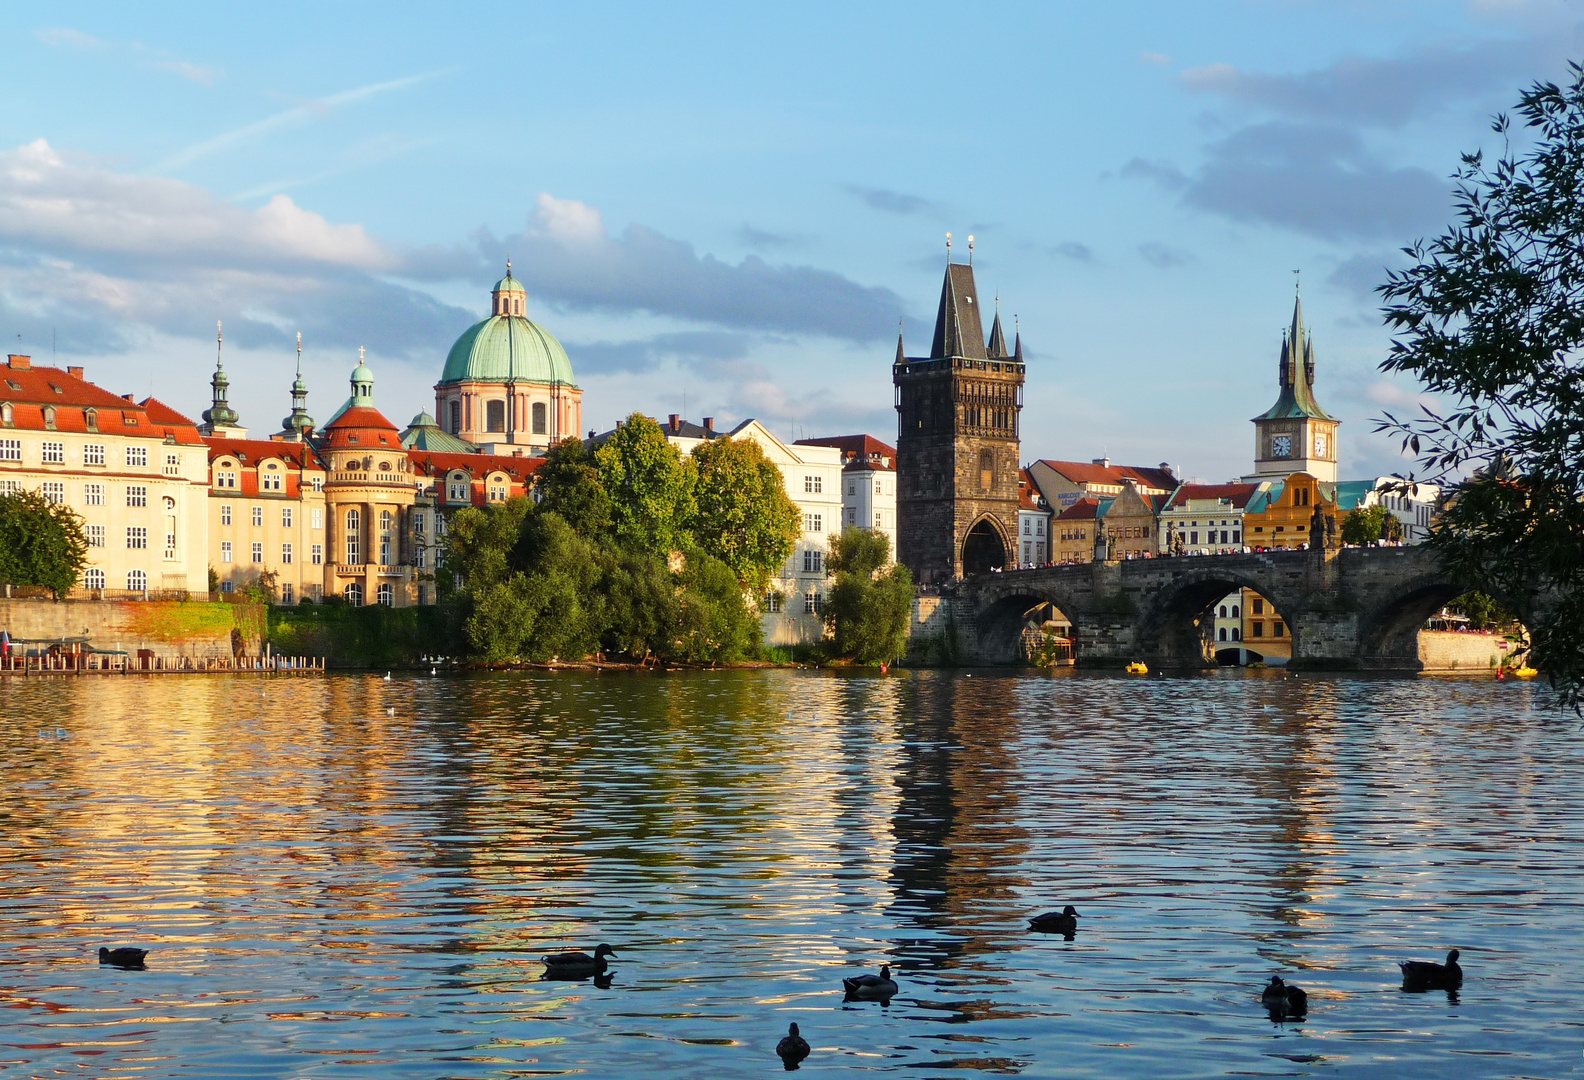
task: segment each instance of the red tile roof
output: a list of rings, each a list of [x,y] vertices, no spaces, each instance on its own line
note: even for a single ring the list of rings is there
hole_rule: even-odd
[[[268,440],[250,440],[210,437],[203,440],[209,448],[208,458],[212,462],[221,456],[231,456],[248,465],[253,465],[268,458],[279,459],[298,469],[320,470],[327,471],[328,467],[318,456],[311,445],[305,443]]]
[[[1079,520],[1091,520],[1096,518],[1100,502],[1092,498],[1081,498],[1057,516],[1056,520],[1062,521]]]
[[[0,403],[12,404],[12,422],[17,429],[144,437],[163,440],[169,431],[179,443],[197,442],[196,426],[186,418],[151,398],[142,406],[128,396],[120,397],[79,377],[81,369],[65,370],[54,367],[33,366],[28,357],[12,356],[7,366],[0,368]],[[46,424],[45,409],[54,408],[53,427]],[[86,421],[89,409],[95,412],[95,426],[91,429]],[[144,406],[153,404],[153,415]]]
[[[1109,465],[1041,459],[1040,463],[1052,469],[1075,484],[1101,484],[1120,486],[1127,480],[1142,486],[1169,492],[1179,484],[1170,471],[1159,468]]]
[[[1239,509],[1244,508],[1258,490],[1258,485],[1254,484],[1230,483],[1217,485],[1206,485],[1184,484],[1171,496],[1168,508],[1184,505],[1188,501],[1194,499],[1228,499],[1232,506]]]
[[[867,434],[849,435],[797,440],[795,444],[836,448],[843,452],[844,469],[875,471],[895,471],[896,453],[895,448]]]
[[[463,469],[475,478],[480,478],[490,472],[505,471],[516,483],[525,483],[544,463],[544,458],[445,452],[408,452],[416,475],[439,475],[454,469]]]
[[[382,445],[400,450],[399,430],[375,408],[367,406],[357,406],[348,409],[324,428],[321,433],[321,444],[326,447],[341,448],[352,446],[367,449]]]
[[[189,445],[201,445],[203,440],[197,429],[196,423],[174,409],[152,397],[147,397],[139,404],[148,417],[150,423],[162,428],[162,436],[169,436],[179,443]]]
[[[1027,469],[1019,468],[1019,501],[1021,510],[1035,511],[1049,508],[1041,505],[1042,496]]]

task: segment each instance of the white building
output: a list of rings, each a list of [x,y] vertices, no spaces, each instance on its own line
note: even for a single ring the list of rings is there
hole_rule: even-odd
[[[861,528],[883,533],[889,541],[890,560],[894,562],[896,551],[896,452],[894,448],[866,434],[800,440],[794,444],[794,448],[811,447],[834,448],[841,452],[843,463],[842,491],[843,511],[841,527]]]
[[[1168,499],[1159,519],[1159,552],[1166,554],[1215,554],[1238,553],[1244,550],[1243,517],[1247,505],[1262,485],[1253,483],[1235,483],[1212,485],[1184,483],[1177,486]]]
[[[1399,490],[1402,480],[1396,477],[1379,477],[1367,480],[1338,482],[1335,486],[1338,515],[1344,515],[1354,509],[1384,506],[1402,524],[1404,542],[1415,545],[1428,539],[1441,490],[1436,485],[1420,484],[1412,492],[1406,493]]]
[[[1050,542],[1050,531],[1053,512],[1050,504],[1039,490],[1028,469],[1019,469],[1019,503],[1017,549],[1017,565],[1027,567],[1038,567],[1052,561],[1052,548]]]

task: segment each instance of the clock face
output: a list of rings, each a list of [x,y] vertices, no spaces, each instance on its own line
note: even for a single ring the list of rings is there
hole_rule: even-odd
[[[1272,443],[1272,452],[1274,457],[1279,458],[1285,458],[1290,456],[1291,452],[1291,438],[1287,435],[1278,435],[1273,438]]]
[[[1315,456],[1323,458],[1327,456],[1328,440],[1327,434],[1317,432],[1314,436],[1314,450]]]

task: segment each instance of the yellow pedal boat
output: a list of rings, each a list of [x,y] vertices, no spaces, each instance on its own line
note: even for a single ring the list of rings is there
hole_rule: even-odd
[[[1132,662],[1126,666],[1125,671],[1130,674],[1148,674],[1149,669],[1145,663],[1141,662]]]
[[[1532,678],[1539,674],[1538,670],[1525,665],[1521,667],[1510,669],[1509,673],[1512,677],[1521,678]]]

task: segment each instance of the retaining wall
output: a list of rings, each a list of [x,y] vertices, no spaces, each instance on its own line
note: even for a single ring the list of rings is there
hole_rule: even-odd
[[[9,599],[0,598],[0,629],[7,630],[18,648],[36,649],[38,642],[85,638],[96,651],[123,651],[134,657],[139,650],[150,650],[155,656],[169,659],[185,657],[197,660],[232,656],[232,629],[241,630],[247,652],[257,653],[263,627],[260,608],[250,605],[203,602]]]

